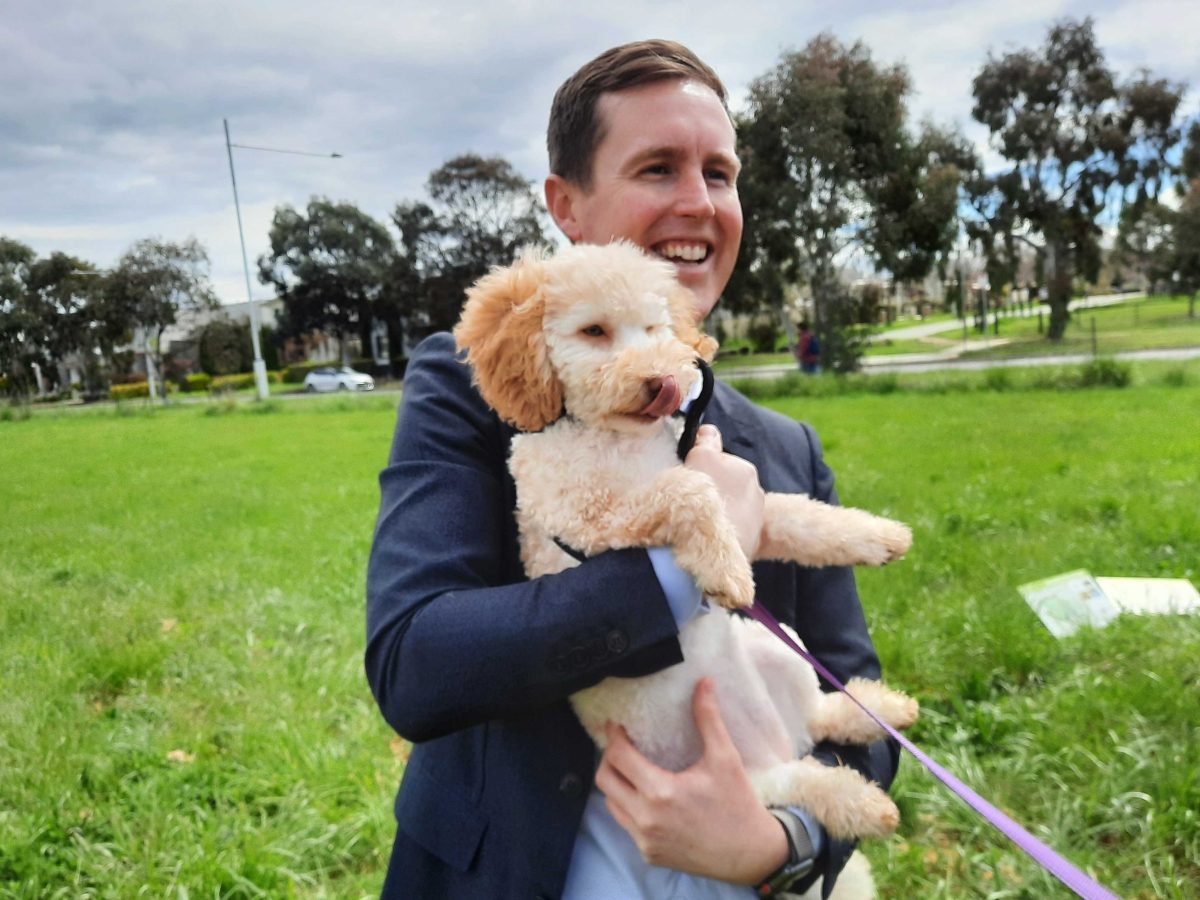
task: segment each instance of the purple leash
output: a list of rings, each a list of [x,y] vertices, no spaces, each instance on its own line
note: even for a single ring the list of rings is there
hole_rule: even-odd
[[[759,622],[783,641],[810,664],[828,683],[851,698],[865,713],[952,791],[1078,896],[1087,900],[1118,900],[1117,896],[1034,836],[929,757],[911,742],[846,691],[846,687],[814,657],[788,635],[774,617],[761,604],[756,603],[742,612]]]

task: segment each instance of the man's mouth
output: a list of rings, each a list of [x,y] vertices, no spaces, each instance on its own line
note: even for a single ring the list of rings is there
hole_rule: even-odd
[[[674,263],[683,263],[696,264],[704,262],[710,254],[712,245],[702,241],[667,241],[654,245],[653,250],[657,255]]]

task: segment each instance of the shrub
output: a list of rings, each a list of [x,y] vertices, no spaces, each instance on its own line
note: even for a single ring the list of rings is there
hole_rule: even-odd
[[[180,382],[180,387],[183,392],[203,392],[209,390],[212,382],[212,377],[206,373],[198,373],[185,375]]]
[[[1164,384],[1170,387],[1183,387],[1189,384],[1190,380],[1189,374],[1185,368],[1173,368],[1164,373],[1163,378]]]
[[[17,403],[0,406],[0,421],[23,421],[29,419],[32,415],[32,411],[29,405]]]
[[[108,399],[118,401],[149,397],[149,387],[147,382],[144,380],[139,382],[134,382],[123,384],[114,384],[110,386],[108,393]]]
[[[762,353],[772,353],[778,340],[778,329],[775,323],[769,318],[758,318],[750,324],[747,330],[747,337],[755,352]]]
[[[987,390],[997,391],[1001,392],[1009,390],[1012,386],[1012,381],[1010,373],[1006,368],[990,368],[985,371],[984,378],[984,385]]]
[[[255,386],[255,378],[253,373],[239,373],[237,374],[223,375],[212,378],[210,388],[211,392],[233,391]]]
[[[0,375],[0,393],[6,393],[9,387],[9,381],[7,376]]]
[[[1086,387],[1099,386],[1108,386],[1122,388],[1128,386],[1131,380],[1131,366],[1110,358],[1096,358],[1082,365],[1080,374],[1081,384]]]

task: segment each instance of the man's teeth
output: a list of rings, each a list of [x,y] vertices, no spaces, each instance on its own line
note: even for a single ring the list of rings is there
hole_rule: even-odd
[[[707,244],[688,244],[671,242],[658,248],[658,253],[662,256],[669,259],[678,259],[691,262],[699,262],[706,258],[708,251]]]

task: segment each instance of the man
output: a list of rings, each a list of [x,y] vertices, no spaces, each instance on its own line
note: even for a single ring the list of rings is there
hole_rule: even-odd
[[[389,466],[381,473],[381,508],[368,576],[367,675],[386,720],[415,744],[396,802],[398,826],[384,897],[751,897],[764,882],[797,890],[823,873],[826,896],[851,847],[828,839],[802,811],[769,811],[757,803],[708,685],[699,685],[693,707],[706,749],[698,764],[678,774],[656,769],[617,730],[597,767],[595,749],[570,710],[567,696],[606,677],[643,675],[679,661],[678,629],[698,611],[699,598],[666,549],[607,552],[559,575],[524,581],[517,551],[513,485],[505,467],[510,431],[483,404],[445,334],[428,339],[412,356]],[[710,312],[730,276],[742,234],[734,134],[718,77],[684,47],[654,40],[615,48],[583,67],[555,96],[548,134],[551,170],[545,186],[548,210],[569,240],[603,243],[622,237],[671,260],[696,298],[698,319]],[[758,409],[719,385],[689,464],[713,477],[748,552],[761,531],[763,487],[834,499],[833,481],[811,429]],[[839,677],[880,675],[850,571],[767,563],[754,566],[759,600],[796,630]],[[894,775],[897,749],[882,742],[869,748],[818,747],[822,759],[839,758],[886,787]]]

